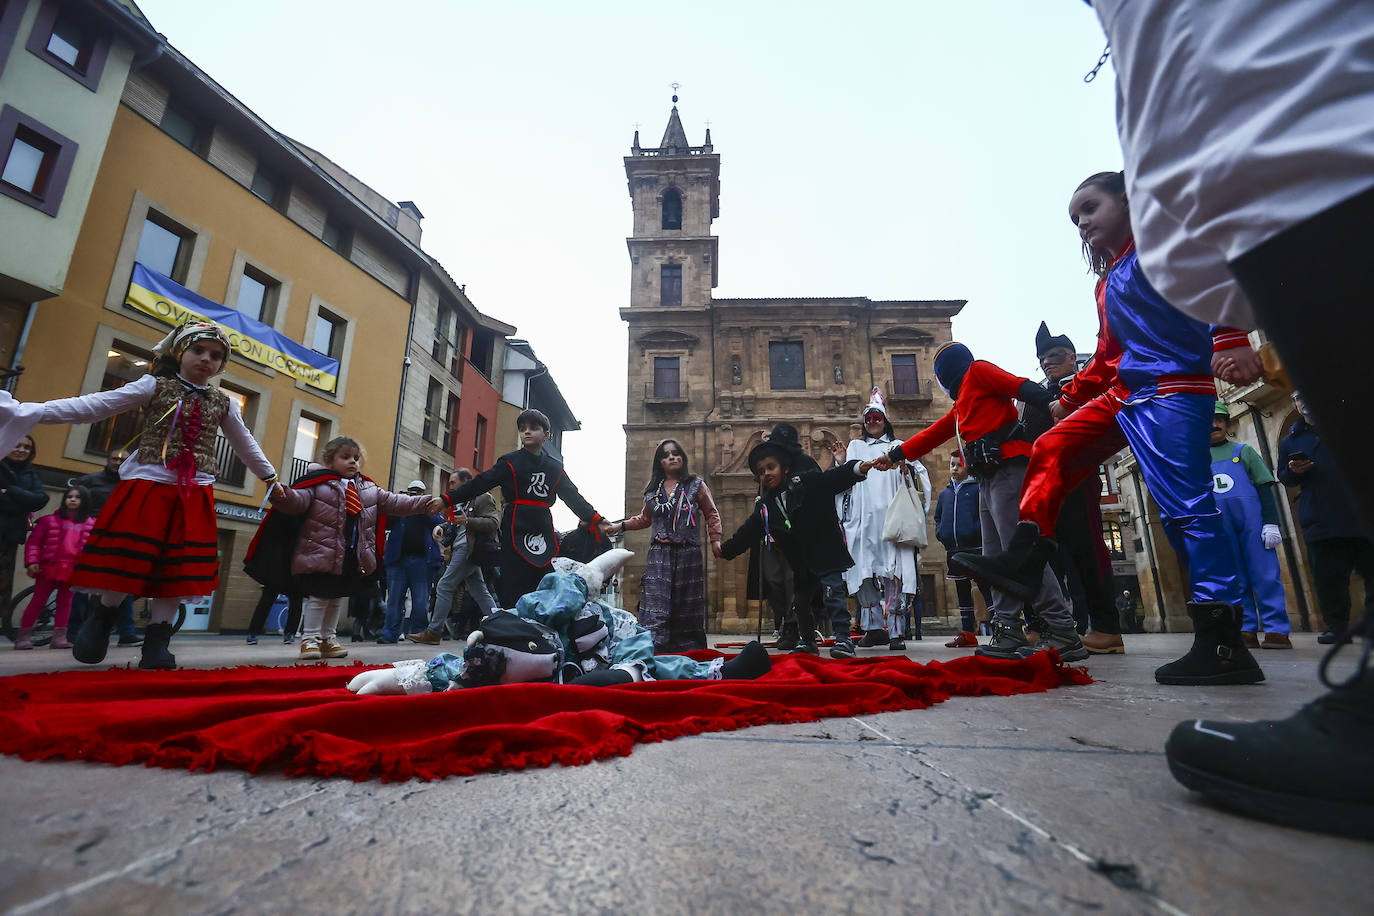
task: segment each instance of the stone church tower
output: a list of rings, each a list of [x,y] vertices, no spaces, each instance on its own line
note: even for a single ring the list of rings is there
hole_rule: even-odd
[[[631,264],[630,303],[620,311],[629,331],[625,508],[628,515],[641,510],[654,449],[663,438],[675,438],[684,445],[690,470],[706,479],[721,513],[726,537],[749,516],[758,489],[746,464],[747,453],[776,422],[792,423],[822,468],[833,465],[829,446],[860,435],[859,414],[874,385],[882,386],[896,434],[906,437],[948,412],[950,401],[930,379],[933,351],[951,338],[951,318],[965,305],[963,300],[876,301],[863,297],[717,299],[719,239],[710,232],[720,206],[720,156],[714,152],[708,128],[703,145],[690,146],[675,103],[658,147],[642,147],[636,130],[630,155],[624,158],[633,215],[633,235],[626,240]],[[756,627],[759,603],[746,600],[747,562],[716,561],[706,550],[707,624],[710,631],[742,632]],[[921,563],[924,612],[945,614],[955,603],[943,580],[944,555],[932,533]],[[635,609],[649,532],[629,532],[625,545],[636,553],[622,576],[625,608]],[[936,495],[949,479],[945,450],[926,461]]]

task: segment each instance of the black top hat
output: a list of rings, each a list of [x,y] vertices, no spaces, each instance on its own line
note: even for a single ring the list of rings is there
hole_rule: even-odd
[[[1059,348],[1066,348],[1072,352],[1077,353],[1070,338],[1065,335],[1051,335],[1046,323],[1042,320],[1036,335],[1036,346],[1037,358],[1043,357],[1046,353]]]

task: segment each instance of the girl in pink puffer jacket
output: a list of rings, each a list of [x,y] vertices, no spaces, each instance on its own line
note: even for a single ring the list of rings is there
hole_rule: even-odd
[[[25,562],[29,575],[35,579],[32,597],[22,616],[14,645],[15,650],[33,649],[31,637],[39,613],[55,589],[57,593],[51,649],[71,649],[65,635],[72,604],[72,592],[67,583],[73,571],[76,560],[92,530],[95,520],[89,513],[90,496],[85,487],[73,486],[67,490],[57,511],[38,520],[25,545]]]
[[[304,476],[283,492],[270,495],[275,510],[288,515],[304,515],[289,569],[294,585],[305,597],[302,610],[303,636],[299,652],[301,659],[342,658],[349,653],[336,639],[336,627],[342,600],[361,591],[365,581],[378,570],[379,544],[384,532],[378,521],[382,514],[402,516],[426,513],[429,496],[409,496],[387,491],[359,472],[363,459],[361,445],[351,437],[337,437],[326,443],[319,465],[312,465]]]

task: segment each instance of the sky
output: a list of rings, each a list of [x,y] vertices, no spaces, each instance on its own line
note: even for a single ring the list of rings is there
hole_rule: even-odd
[[[414,200],[424,214],[422,247],[441,261],[483,313],[515,325],[549,368],[583,427],[563,440],[569,474],[595,506],[612,519],[639,507],[622,506],[627,332],[618,310],[629,302],[631,213],[623,162],[638,124],[644,146],[657,146],[667,122],[676,81],[688,141],[701,144],[708,121],[722,166],[718,297],[867,296],[876,299],[967,299],[953,331],[975,354],[1022,375],[1036,374],[1033,337],[1041,320],[1091,351],[1096,328],[1092,283],[1067,214],[1068,197],[1083,177],[1123,165],[1114,123],[1114,75],[1109,63],[1093,83],[1083,83],[1106,43],[1092,9],[1077,0],[859,3],[506,3],[241,0],[231,5],[139,0],[145,15],[170,42],[276,129],[327,155],[391,200]]]

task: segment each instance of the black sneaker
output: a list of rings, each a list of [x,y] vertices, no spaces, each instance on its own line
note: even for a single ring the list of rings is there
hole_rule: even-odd
[[[853,642],[848,639],[836,639],[834,645],[829,650],[829,654],[832,658],[839,659],[847,659],[856,657],[856,650]]]
[[[246,636],[246,645],[256,645],[258,642],[258,637],[251,633]],[[121,644],[123,644],[123,640],[121,640]]]
[[[806,641],[800,641],[790,650],[790,654],[806,654],[815,656],[819,656],[819,650],[814,642]]]
[[[1317,643],[1324,645],[1328,645],[1335,644],[1339,639],[1340,634],[1333,630],[1327,630],[1320,633],[1317,637]]]
[[[140,647],[143,643],[143,639],[134,634],[130,636],[121,636],[117,642],[117,646],[122,647]]]
[[[892,650],[903,651],[906,649],[906,641],[901,637],[896,637],[889,640],[888,648]],[[916,639],[921,638],[917,636]]]
[[[861,640],[857,643],[858,647],[868,648],[871,647],[888,646],[890,641],[889,634],[884,630],[871,629],[865,632]]]
[[[781,651],[791,651],[797,648],[798,644],[798,637],[795,631],[785,629],[776,641],[775,648]]]
[[[1014,625],[998,622],[994,625],[992,639],[986,644],[978,647],[973,654],[981,656],[1005,659],[1018,659],[1020,650],[1029,648],[1030,644],[1024,632],[1024,627],[1018,622]]]

